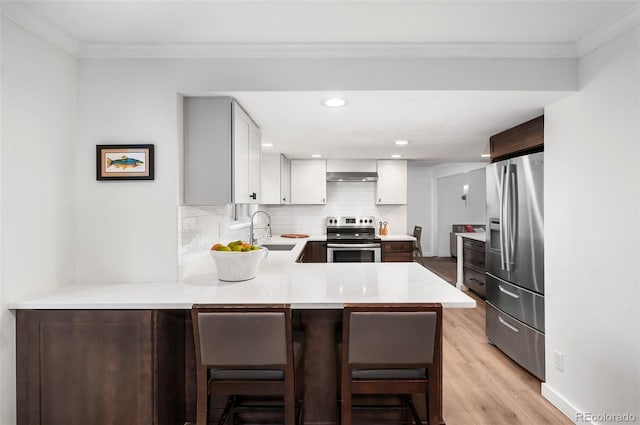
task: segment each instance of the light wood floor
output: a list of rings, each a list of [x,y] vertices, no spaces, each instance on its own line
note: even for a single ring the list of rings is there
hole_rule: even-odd
[[[443,375],[443,414],[447,425],[512,425],[573,424],[570,420],[541,396],[539,380],[512,361],[498,349],[488,343],[485,333],[485,302],[474,294],[465,290],[478,303],[475,309],[444,309],[443,321],[444,368]],[[451,283],[455,283],[455,258],[427,258],[423,264]]]

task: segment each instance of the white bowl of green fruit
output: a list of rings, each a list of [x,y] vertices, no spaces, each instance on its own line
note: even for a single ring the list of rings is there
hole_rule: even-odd
[[[262,262],[268,255],[268,249],[240,241],[235,241],[225,245],[217,243],[212,246],[210,252],[215,261],[219,281],[240,281],[249,280],[255,278],[258,270]]]

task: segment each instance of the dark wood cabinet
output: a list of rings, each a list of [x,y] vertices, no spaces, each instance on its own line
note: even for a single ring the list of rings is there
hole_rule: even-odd
[[[185,384],[185,311],[150,311],[17,310],[17,424],[22,425],[76,425],[96,424],[107,425],[171,425],[184,424],[185,412],[184,388]]]
[[[381,244],[382,262],[413,262],[413,253],[414,241],[383,241]]]
[[[542,151],[544,146],[544,116],[540,116],[531,120],[509,129],[490,137],[490,157],[493,162],[528,153]]]
[[[298,262],[309,263],[326,263],[327,261],[326,242],[314,241],[310,241],[306,243],[304,250],[298,259]]]
[[[196,359],[190,310],[17,310],[17,425],[173,425],[196,424]],[[336,424],[338,385],[336,369],[336,330],[341,328],[342,309],[304,310],[294,311],[294,326],[305,332],[304,423]],[[226,400],[217,397],[212,400],[212,419],[221,412]],[[272,412],[260,412],[253,423],[273,423]],[[414,400],[423,417],[424,400]],[[394,415],[393,420],[403,419]]]
[[[475,292],[483,298],[485,297],[485,293],[486,277],[485,273],[486,269],[485,264],[485,242],[473,240],[474,239],[463,238],[463,284]]]

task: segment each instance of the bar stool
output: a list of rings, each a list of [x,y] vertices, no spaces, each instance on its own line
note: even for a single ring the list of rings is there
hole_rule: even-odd
[[[421,247],[421,239],[422,227],[420,226],[414,226],[413,236],[416,238],[415,244],[414,242],[413,257],[414,259],[418,259],[418,261],[422,266],[424,263],[424,259]]]
[[[352,395],[404,395],[407,414],[411,416],[416,425],[423,424],[411,399],[412,394],[425,394],[428,424],[436,425],[440,422],[442,389],[441,377],[442,357],[442,308],[440,304],[412,304],[372,305],[354,304],[344,306],[341,358],[339,369],[341,388],[340,397],[341,425],[352,425]]]
[[[304,341],[302,333],[292,333],[291,310],[289,305],[257,305],[253,306],[231,305],[193,305],[192,312],[197,368],[197,425],[207,425],[212,396],[226,396],[228,400],[217,424],[223,425],[230,414],[235,414],[235,409],[250,408],[238,402],[237,395],[282,396],[284,400],[284,425],[293,425],[302,421],[302,381]],[[296,409],[298,413],[296,422]]]

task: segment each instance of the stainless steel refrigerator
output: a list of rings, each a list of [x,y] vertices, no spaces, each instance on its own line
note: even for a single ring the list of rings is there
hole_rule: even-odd
[[[486,333],[489,341],[519,364],[541,380],[545,378],[544,295],[544,227],[543,176],[544,160],[543,153],[535,153],[490,164],[486,171],[487,191],[486,296]]]

